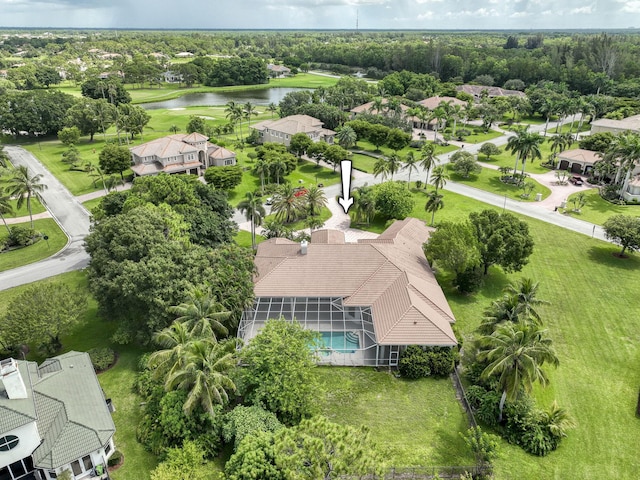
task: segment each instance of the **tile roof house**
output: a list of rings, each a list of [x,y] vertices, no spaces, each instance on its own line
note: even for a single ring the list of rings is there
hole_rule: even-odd
[[[267,69],[271,78],[284,78],[291,75],[291,69],[283,65],[271,64],[267,64]]]
[[[330,144],[333,143],[336,132],[323,128],[323,122],[313,117],[306,115],[292,115],[276,120],[267,120],[253,124],[251,128],[258,131],[259,139],[260,143],[274,142],[275,143],[282,143],[289,147],[291,137],[297,133],[305,133],[313,142],[324,141]]]
[[[442,102],[451,104],[452,105],[457,105],[462,107],[466,106],[467,102],[454,97],[444,96],[436,96],[421,100],[417,103],[429,110],[433,110],[437,108]]]
[[[446,299],[422,251],[422,246],[433,230],[418,219],[409,218],[394,223],[376,239],[362,239],[355,243],[346,243],[343,232],[332,230],[313,231],[309,245],[279,238],[270,239],[260,244],[254,261],[257,269],[254,285],[255,300],[253,306],[245,311],[240,322],[238,335],[247,342],[256,335],[268,319],[281,317],[290,321],[298,321],[305,327],[319,332],[323,342],[318,359],[319,363],[360,366],[397,366],[400,350],[408,345],[453,346],[458,344],[451,326],[455,319]]]
[[[374,101],[369,102],[355,107],[350,110],[352,120],[359,114],[385,115],[389,112],[384,106],[388,104],[388,99],[384,98],[382,100],[383,109],[380,112],[376,109]],[[410,107],[403,104],[399,104],[400,111],[406,115]]]
[[[621,120],[607,119],[601,119],[591,122],[591,134],[605,132],[610,132],[614,134],[618,134],[626,131],[630,131],[636,133],[640,133],[640,115],[633,115],[635,116],[628,117]]]
[[[176,134],[161,138],[130,148],[133,166],[131,168],[136,176],[152,175],[160,173],[183,173],[200,174],[202,167],[236,165],[236,153],[208,142],[208,137],[199,133],[190,134]]]
[[[456,87],[456,91],[461,91],[472,95],[476,101],[480,101],[484,94],[489,98],[505,96],[511,96],[526,97],[526,93],[515,90],[509,90],[493,86],[471,85],[466,84]]]
[[[593,168],[596,162],[601,160],[603,158],[596,152],[579,148],[559,152],[557,160],[559,170],[568,170],[573,173],[584,174],[588,174]]]
[[[73,351],[47,360],[39,366],[34,362],[7,359],[0,361],[0,476],[2,480],[29,479],[54,479],[65,470],[71,471],[74,479],[88,478],[106,470],[106,462],[114,450],[113,436],[115,429],[111,414],[88,354]]]

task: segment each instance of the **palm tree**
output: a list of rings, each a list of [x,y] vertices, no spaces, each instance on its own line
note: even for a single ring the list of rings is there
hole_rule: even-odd
[[[243,115],[248,121],[248,127],[250,127],[251,118],[252,116],[256,116],[260,113],[257,110],[255,105],[253,105],[250,101],[246,103],[245,103],[243,107]]]
[[[348,149],[355,145],[357,140],[357,135],[355,131],[351,127],[347,125],[342,128],[337,134],[336,137],[338,141],[339,145],[345,149]]]
[[[307,209],[310,216],[314,216],[320,214],[321,210],[326,206],[328,202],[323,190],[315,185],[312,185],[307,191],[307,192],[303,197],[306,202]]]
[[[622,181],[622,190],[626,188],[632,172],[640,161],[640,135],[629,132],[625,132],[616,136],[612,142],[609,148],[603,157],[604,162],[618,163],[617,172],[615,178],[614,183],[619,185]]]
[[[9,160],[8,154],[4,151],[4,147],[0,144],[0,167],[5,168],[8,166]]]
[[[552,436],[558,440],[567,436],[566,430],[575,427],[575,423],[567,411],[567,410],[559,406],[554,399],[549,411],[541,412],[541,423],[548,429]]]
[[[150,354],[147,364],[153,371],[153,377],[157,379],[164,378],[172,373],[175,369],[179,367],[181,361],[184,356],[189,345],[196,338],[191,333],[187,325],[180,322],[174,321],[170,326],[160,331],[153,334],[152,339],[155,344],[162,348]]]
[[[361,223],[363,222],[369,224],[371,219],[375,214],[375,196],[373,190],[370,188],[365,186],[358,189],[353,192],[355,213],[357,222]]]
[[[205,412],[214,415],[214,404],[225,405],[229,400],[228,392],[234,392],[236,387],[230,376],[230,372],[234,369],[237,362],[236,357],[237,339],[230,339],[220,343],[210,341],[203,339],[199,339],[187,344],[184,354],[180,359],[178,364],[166,378],[165,383],[165,391],[173,391],[177,389],[188,390],[187,398],[183,407],[185,413],[190,414],[199,404]]]
[[[432,213],[431,222],[431,226],[433,226],[435,213],[438,210],[444,208],[443,195],[439,194],[436,192],[430,192],[426,195],[428,195],[428,199],[425,206],[425,210]]]
[[[552,340],[546,336],[546,331],[536,325],[523,323],[506,323],[501,325],[490,335],[479,338],[481,349],[478,354],[479,360],[487,360],[489,363],[482,373],[483,378],[496,377],[503,391],[499,406],[500,410],[499,421],[502,421],[502,415],[504,404],[507,399],[514,401],[523,387],[528,392],[532,389],[533,383],[537,381],[543,386],[548,385],[548,377],[541,367],[546,363],[557,366],[559,361],[552,346]]]
[[[172,124],[169,129],[173,134],[177,134],[177,133],[180,129],[177,125],[173,124]]]
[[[501,299],[492,302],[489,308],[484,311],[484,318],[479,328],[481,334],[489,335],[495,331],[496,326],[505,322],[517,323],[523,320],[523,307],[516,295],[509,295],[505,294]]]
[[[26,199],[27,208],[29,212],[31,228],[34,229],[31,201],[32,197],[40,198],[40,193],[47,189],[47,185],[41,183],[42,178],[42,174],[38,174],[31,176],[27,166],[20,165],[12,171],[12,176],[6,181],[8,182],[7,193],[11,196],[17,198],[17,207],[21,208]]]
[[[541,158],[540,144],[545,140],[540,134],[533,132],[529,132],[526,128],[518,131],[516,135],[509,138],[506,149],[516,154],[516,162],[514,166],[514,175],[516,174],[518,161],[520,160],[522,164],[522,175],[524,175],[525,167],[527,159],[535,160]]]
[[[251,192],[247,192],[244,200],[239,203],[237,207],[245,216],[248,221],[250,221],[251,225],[252,248],[255,250],[256,246],[256,226],[261,225],[262,221],[266,215],[266,213],[261,201],[260,197],[256,196]]]
[[[446,121],[446,112],[442,105],[437,106],[431,113],[431,119],[435,119],[434,128],[434,141],[438,140],[437,139],[437,135],[440,123],[444,118]]]
[[[271,117],[273,118],[275,112],[277,112],[278,108],[277,104],[276,104],[272,102],[267,106],[267,110],[271,113]]]
[[[200,338],[211,338],[217,341],[216,332],[224,336],[228,335],[228,329],[222,322],[228,320],[231,314],[218,302],[216,296],[212,293],[211,288],[202,288],[194,287],[188,293],[188,301],[182,303],[176,306],[171,307],[170,310],[179,316],[174,320],[183,324],[189,329],[190,335]]]
[[[548,126],[550,119],[550,117],[556,113],[558,108],[558,99],[546,97],[543,101],[542,105],[539,109],[540,113],[546,117],[544,132],[543,137],[547,135]]]
[[[411,175],[413,171],[418,172],[418,165],[419,159],[415,157],[414,152],[409,152],[405,157],[403,165],[403,169],[408,170],[408,178],[407,187],[410,188],[411,180]]]
[[[429,182],[429,173],[431,169],[436,165],[437,159],[435,155],[436,145],[433,143],[425,143],[421,149],[420,166],[426,170],[425,189]]]
[[[284,223],[289,223],[297,219],[301,215],[304,210],[304,205],[302,202],[302,197],[295,194],[299,193],[288,183],[280,186],[277,192],[273,197],[273,202],[271,210],[276,215],[276,219]]]
[[[374,162],[373,171],[374,177],[382,176],[383,180],[389,175],[389,163],[387,158],[383,156],[379,156],[375,163]]]
[[[402,160],[398,154],[394,153],[387,158],[388,166],[388,171],[391,176],[392,181],[394,174],[400,170],[402,166]]]
[[[530,278],[524,278],[520,279],[516,284],[512,283],[506,286],[504,291],[507,295],[515,297],[523,312],[527,318],[532,318],[539,322],[540,322],[540,316],[536,310],[536,306],[549,304],[550,303],[537,297],[539,284]]]
[[[11,203],[11,195],[5,193],[3,189],[0,189],[0,216],[9,234],[12,233],[10,229],[5,218],[5,215],[9,215],[13,213],[13,207]]]
[[[287,164],[282,158],[278,156],[268,163],[269,173],[276,179],[276,183],[280,186],[280,180],[284,175],[287,169]]]
[[[240,122],[240,126],[241,140],[242,138],[242,123],[241,123],[243,116],[243,111],[241,106],[233,101],[228,101],[225,107],[226,118],[228,118],[230,122],[234,127],[234,130],[236,124]]]
[[[447,180],[449,180],[449,176],[444,166],[440,165],[434,168],[433,174],[430,182],[434,185],[435,189],[435,193],[437,194],[438,190],[442,188],[446,185]]]
[[[264,194],[265,176],[269,174],[270,170],[269,163],[262,159],[258,159],[255,163],[253,169],[256,174],[260,176],[261,184],[261,194]]]

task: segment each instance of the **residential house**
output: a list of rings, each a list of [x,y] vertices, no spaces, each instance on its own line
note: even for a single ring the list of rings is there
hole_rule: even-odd
[[[353,119],[362,114],[383,115],[387,115],[390,113],[390,109],[386,107],[390,101],[384,97],[381,102],[382,106],[380,110],[377,109],[374,101],[369,102],[355,107],[350,110],[350,118]],[[399,103],[400,114],[407,115],[407,111],[411,108],[406,105]]]
[[[418,104],[431,111],[436,109],[442,102],[452,105],[457,105],[463,107],[467,105],[467,102],[454,97],[444,96],[434,96],[422,100],[418,102]]]
[[[208,142],[208,137],[199,133],[177,134],[161,138],[130,148],[133,166],[131,168],[136,176],[154,175],[160,173],[186,173],[200,175],[202,170],[212,166],[227,166],[236,164],[236,153],[219,146]]]
[[[99,476],[101,471],[106,473],[106,462],[114,451],[113,437],[115,429],[110,410],[87,353],[73,351],[47,360],[39,366],[34,362],[9,359],[0,361],[0,476],[1,480],[32,479],[45,480],[56,479],[64,470],[69,470],[75,480]]]
[[[592,122],[590,134],[606,132],[610,132],[614,134],[618,134],[627,131],[636,133],[640,133],[640,115],[633,115],[635,116],[628,117],[621,120],[607,119],[599,119]]]
[[[640,174],[628,182],[626,188],[623,188],[622,192],[622,196],[625,201],[635,203],[640,203]]]
[[[183,80],[183,75],[180,73],[172,71],[166,71],[162,73],[164,80],[164,81],[168,83],[181,83]]]
[[[573,173],[588,175],[593,168],[596,162],[600,161],[602,157],[596,152],[579,148],[563,151],[558,154],[557,162],[559,170],[568,170]]]
[[[475,101],[478,102],[485,96],[489,98],[507,96],[527,97],[525,93],[517,90],[509,90],[498,87],[491,86],[473,85],[464,84],[456,87],[456,91],[461,91],[469,94],[473,96]]]
[[[400,353],[406,346],[414,344],[428,346],[455,346],[457,341],[452,328],[455,318],[423,252],[422,246],[433,230],[420,220],[409,218],[394,223],[376,239],[360,240],[356,243],[346,243],[343,232],[332,230],[313,231],[310,242],[296,243],[287,239],[273,238],[261,243],[254,259],[257,271],[254,281],[255,300],[252,307],[244,311],[237,334],[246,342],[255,337],[268,319],[279,318],[298,322],[306,328],[319,332],[322,341],[317,359],[320,364],[360,366],[397,366]]]
[[[278,143],[282,143],[289,147],[291,138],[295,133],[304,133],[314,142],[324,141],[329,144],[333,143],[336,132],[323,128],[323,122],[313,117],[306,115],[294,115],[275,120],[267,120],[251,125],[251,128],[258,131],[259,139],[259,143],[273,142]]]
[[[283,65],[267,64],[268,75],[272,78],[283,78],[287,77],[291,75],[291,69]]]

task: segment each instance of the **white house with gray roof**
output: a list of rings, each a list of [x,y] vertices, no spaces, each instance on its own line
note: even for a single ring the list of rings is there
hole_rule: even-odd
[[[113,439],[115,428],[109,408],[87,353],[73,351],[47,360],[39,366],[34,362],[9,359],[0,361],[0,480],[30,479],[47,480],[54,479],[65,470],[72,472],[72,478],[77,479],[101,477],[100,472],[106,473],[107,461],[115,449]]]
[[[254,304],[242,314],[238,335],[246,342],[256,336],[267,320],[281,318],[298,322],[306,328],[319,332],[322,341],[317,359],[322,364],[354,366],[397,366],[400,352],[408,345],[441,346],[454,346],[458,343],[452,328],[455,318],[422,250],[422,246],[433,230],[420,220],[410,218],[394,223],[376,239],[362,239],[355,243],[346,243],[343,232],[332,230],[313,231],[310,244],[275,238],[260,243],[254,260],[257,272],[254,282]]]

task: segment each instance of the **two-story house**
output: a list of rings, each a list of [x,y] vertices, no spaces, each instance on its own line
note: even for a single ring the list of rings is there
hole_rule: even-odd
[[[330,144],[334,143],[335,131],[323,128],[323,122],[313,117],[306,115],[293,115],[275,120],[268,120],[256,123],[250,127],[258,131],[259,139],[260,143],[274,142],[275,143],[282,143],[289,147],[292,136],[298,133],[304,133],[314,142],[324,141]]]

